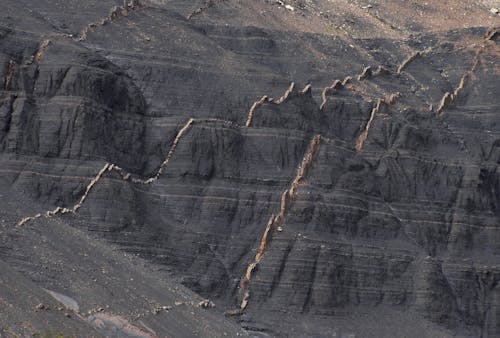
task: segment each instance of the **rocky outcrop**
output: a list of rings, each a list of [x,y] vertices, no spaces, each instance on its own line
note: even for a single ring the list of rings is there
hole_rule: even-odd
[[[441,100],[437,109],[437,114],[442,114],[443,110],[455,102],[459,94],[464,88],[467,82],[471,80],[477,67],[480,60],[480,55],[483,51],[489,44],[489,42],[498,30],[494,29],[486,33],[483,43],[477,50],[471,65],[470,69],[466,71],[460,79],[458,86],[451,92],[446,92]]]
[[[316,1],[293,11],[262,1],[210,3],[148,1],[122,4],[107,0],[93,6],[71,0],[68,4],[83,7],[80,15],[71,23],[63,20],[69,14],[49,1],[33,4],[33,13],[16,23],[7,17],[24,13],[16,1],[0,14],[0,259],[8,276],[21,275],[23,293],[42,295],[39,301],[54,308],[53,295],[61,294],[79,304],[80,314],[66,310],[54,313],[37,312],[32,322],[39,328],[40,319],[78,335],[84,329],[106,335],[116,327],[150,335],[200,335],[202,330],[210,336],[246,334],[234,322],[253,332],[278,336],[495,336],[499,333],[499,246],[498,247],[500,193],[498,104],[494,94],[498,90],[497,31],[483,28],[412,32],[403,39],[409,28],[388,15],[385,23],[383,6],[349,13],[351,7],[337,4],[356,19],[370,37],[354,38],[355,24],[324,25],[338,19],[335,14],[318,9],[328,2]],[[19,308],[34,307],[10,294],[0,295]],[[437,23],[426,21],[438,14],[427,12],[420,20],[436,28]],[[10,322],[17,314],[15,307],[5,307]],[[22,322],[9,326],[9,332],[22,332]],[[60,323],[56,321],[68,311],[73,320]],[[403,14],[409,5],[393,4]],[[14,279],[0,279],[5,286]]]
[[[205,0],[205,1],[201,7],[197,8],[190,13],[188,14],[187,19],[189,20],[196,16],[201,14],[204,11],[210,8],[215,6],[219,3],[226,1],[227,0]]]
[[[88,24],[80,33],[77,39],[79,41],[84,41],[88,39],[88,34],[93,31],[110,23],[122,17],[126,17],[131,12],[140,9],[144,6],[139,0],[133,0],[127,3],[127,1],[125,0],[124,1],[122,6],[114,6],[110,11],[109,15],[105,17],[98,22]]]
[[[383,108],[384,105],[388,105],[393,104],[399,95],[400,94],[391,94],[388,98],[384,99],[378,99],[376,105],[372,110],[370,114],[370,117],[366,124],[366,125],[363,131],[360,135],[356,144],[356,150],[361,151],[365,142],[368,137],[368,134],[372,123],[374,119],[376,114],[380,112]]]
[[[284,230],[281,225],[284,221],[289,209],[295,198],[296,191],[301,183],[306,178],[307,172],[312,165],[316,154],[320,145],[321,136],[316,134],[311,141],[305,154],[297,170],[296,176],[291,183],[289,188],[282,193],[279,211],[275,216],[273,213],[267,223],[258,248],[254,261],[250,263],[246,270],[245,274],[240,283],[240,292],[244,295],[240,305],[240,310],[245,310],[248,304],[250,293],[246,289],[251,280],[254,271],[264,256],[266,249],[272,239],[273,235],[276,231],[280,232]]]

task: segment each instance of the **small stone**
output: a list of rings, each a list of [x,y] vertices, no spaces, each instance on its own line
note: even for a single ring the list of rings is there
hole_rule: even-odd
[[[49,310],[50,308],[50,307],[42,303],[41,303],[36,306],[36,310]]]
[[[64,317],[70,318],[71,318],[71,317],[70,313],[65,312],[67,313],[63,314],[66,316]]]
[[[295,8],[292,6],[287,4],[286,6],[285,4],[285,7],[286,9],[291,11],[295,11]]]
[[[499,13],[499,9],[495,8],[491,8],[490,11],[492,14],[498,14]]]

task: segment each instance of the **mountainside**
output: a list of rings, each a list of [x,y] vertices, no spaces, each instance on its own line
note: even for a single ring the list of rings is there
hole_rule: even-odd
[[[500,87],[498,1],[432,1],[422,2],[333,0],[274,1],[268,0],[155,0],[111,1],[6,0],[0,15],[0,336],[55,335],[137,337],[307,336],[324,337],[495,337],[500,335]]]

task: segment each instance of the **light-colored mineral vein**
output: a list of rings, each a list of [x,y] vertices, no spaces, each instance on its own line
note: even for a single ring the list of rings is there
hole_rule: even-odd
[[[286,101],[294,91],[296,86],[294,82],[292,82],[289,87],[285,92],[276,102],[278,104],[280,104]]]
[[[106,172],[115,171],[125,180],[133,183],[144,184],[150,184],[158,179],[170,161],[181,138],[184,134],[193,124],[195,120],[191,117],[177,134],[167,155],[155,175],[147,179],[134,178],[122,168],[114,164],[106,163],[103,167],[87,186],[84,194],[76,204],[70,209],[61,207],[32,216],[23,218],[17,225],[23,225],[30,221],[42,217],[51,217],[58,214],[75,213],[80,209],[92,189],[100,180]],[[126,16],[129,11],[144,7],[139,0],[133,0],[128,4],[124,1],[123,6],[113,8],[109,16],[97,23],[88,25],[80,35],[79,40],[85,40],[89,31],[93,28],[115,20],[121,15]],[[485,46],[483,45],[477,51],[472,67],[462,76],[459,86],[451,93],[445,93],[438,108],[438,113],[442,112],[446,105],[454,101],[476,68],[479,62],[479,56]],[[392,104],[399,94],[390,94],[389,99],[379,99],[371,114],[364,131],[359,137],[356,146],[357,151],[361,150],[367,138],[371,124],[377,112],[379,112],[383,104]],[[326,96],[329,91],[336,90],[346,85],[353,78],[348,76],[343,81],[337,80],[330,86],[324,88],[322,92],[321,110],[328,100]],[[250,127],[254,111],[263,104],[271,101],[268,96],[264,96],[254,103],[248,112],[245,126]],[[51,41],[45,38],[40,44],[34,58],[34,62],[40,62]],[[419,56],[431,51],[431,48],[415,53],[406,58],[398,68],[398,73],[402,72],[409,62]],[[298,181],[294,180],[290,189],[284,192],[282,199],[282,206],[286,206],[290,198],[294,193]],[[295,90],[295,83],[292,82],[290,86],[282,96],[274,104],[281,104],[286,101]],[[281,222],[284,215],[281,211],[278,216],[272,215],[268,223],[269,227]],[[373,74],[370,67],[365,67],[357,77],[359,81]],[[491,40],[498,32],[498,27],[489,31],[484,40]],[[255,260],[258,264],[264,252],[259,248]],[[256,265],[252,263],[247,270],[247,276],[251,274]],[[309,83],[300,93],[306,93],[312,89]],[[265,244],[267,240],[269,231],[265,230],[263,238]],[[384,68],[378,67],[377,74],[386,72]],[[216,119],[204,119],[196,121],[222,121]],[[9,69],[13,69],[15,64],[11,63]],[[6,79],[6,85],[10,84],[10,79]],[[235,124],[228,121],[223,121],[230,124]],[[321,136],[318,135],[318,143]]]
[[[91,23],[86,26],[80,33],[77,39],[79,41],[85,41],[88,37],[88,33],[95,29],[103,26],[116,20],[120,17],[125,17],[131,12],[143,8],[144,6],[141,1],[137,0],[132,0],[128,3],[124,0],[123,5],[121,6],[115,6],[111,9],[110,14],[98,22]]]
[[[255,101],[247,113],[245,124],[246,127],[250,127],[252,123],[255,111],[260,107],[267,103],[281,104],[285,102],[290,98],[292,94],[297,93],[295,84],[293,81],[283,95],[278,100],[274,100],[267,95],[262,96],[259,100]],[[324,87],[321,94],[322,100],[320,106],[321,111],[327,103],[327,95],[334,92],[342,89],[348,83],[353,80],[353,76],[347,76],[342,80],[335,80],[331,86]],[[359,81],[376,76],[391,74],[391,71],[379,65],[374,72],[371,66],[364,67],[360,73],[354,76]],[[303,94],[310,92],[312,89],[312,84],[308,84],[298,93]]]
[[[378,99],[376,104],[374,108],[372,109],[369,120],[368,120],[364,130],[359,136],[356,145],[356,150],[361,151],[368,136],[369,131],[372,123],[377,113],[381,111],[382,107],[385,105],[389,105],[393,104],[400,94],[396,93],[397,94],[392,94],[388,97],[383,99]]]
[[[459,94],[464,88],[468,81],[472,78],[474,73],[478,66],[481,53],[488,45],[488,41],[492,40],[495,36],[499,32],[500,28],[494,27],[488,31],[482,40],[482,44],[477,48],[471,67],[463,74],[457,87],[453,91],[444,93],[440,101],[436,113],[440,116],[447,107],[455,102]],[[432,48],[430,47],[424,50],[415,52],[409,56],[402,62],[398,68],[397,73],[402,73],[409,63],[410,63],[418,57],[432,52]],[[433,106],[431,103],[428,108],[432,110]]]
[[[95,184],[99,182],[102,177],[104,173],[111,170],[111,165],[107,162],[103,167],[87,186],[84,193],[77,203],[70,209],[61,207],[57,207],[56,209],[47,211],[44,213],[39,213],[33,216],[26,217],[19,221],[17,225],[21,226],[25,224],[38,218],[45,217],[51,217],[59,214],[76,213],[81,207],[85,201]]]
[[[84,193],[77,203],[72,208],[58,207],[53,210],[46,211],[45,213],[39,213],[33,216],[26,217],[20,220],[17,225],[21,226],[29,222],[42,217],[52,217],[56,215],[72,213],[73,215],[82,207],[93,188],[101,180],[105,173],[113,171],[117,172],[121,176],[123,180],[139,184],[150,184],[157,180],[164,171],[166,167],[170,162],[177,148],[179,142],[185,133],[191,128],[195,121],[193,118],[190,118],[178,132],[169,150],[165,159],[160,166],[155,175],[147,179],[132,178],[132,175],[120,167],[116,165],[108,163],[105,164],[87,186]],[[200,121],[211,121],[214,119],[206,119]]]
[[[371,77],[373,73],[372,74],[372,69],[369,65],[368,67],[365,67],[362,72],[358,75],[358,81],[360,81],[366,78],[367,78]]]
[[[261,261],[268,245],[272,238],[273,234],[276,230],[282,230],[282,224],[289,210],[292,203],[296,196],[297,189],[307,175],[308,171],[312,165],[319,148],[321,141],[321,135],[317,134],[312,138],[300,164],[296,170],[296,174],[289,188],[282,193],[279,213],[276,215],[272,214],[267,223],[254,259],[248,266],[244,276],[240,282],[240,292],[243,294],[239,309],[233,311],[229,311],[228,314],[236,314],[242,311],[247,307],[250,297],[250,292],[246,289],[251,279],[255,269]]]
[[[324,88],[323,88],[321,96],[322,97],[322,101],[320,105],[320,110],[323,110],[327,102],[328,94],[333,94],[341,90],[349,83],[353,81],[353,79],[357,79],[358,82],[378,76],[386,75],[390,75],[392,72],[388,69],[387,69],[382,66],[380,64],[375,71],[373,69],[370,65],[362,69],[362,71],[358,75],[350,76],[345,77],[343,80],[334,80],[333,84]]]
[[[320,110],[323,110],[327,102],[327,94],[332,93],[343,88],[348,82],[352,80],[353,79],[349,76],[345,78],[343,79],[345,80],[335,80],[331,86],[329,86],[325,87],[322,91],[322,102],[320,106]]]
[[[283,95],[279,99],[275,101],[269,98],[269,96],[265,95],[258,100],[253,103],[250,109],[247,114],[245,125],[246,127],[250,127],[253,120],[254,112],[260,107],[267,103],[272,103],[276,105],[282,104],[288,100],[294,94],[306,94],[311,92],[312,86],[308,84],[299,92],[296,91],[296,86],[294,82],[292,82]]]
[[[402,62],[398,68],[397,71],[398,74],[403,72],[404,69],[414,60],[422,55],[430,53],[433,50],[430,47],[426,49],[421,51],[417,51],[414,53],[410,55],[405,59]]]
[[[457,87],[451,92],[446,92],[441,99],[438,107],[436,113],[440,116],[446,108],[455,102],[457,98],[459,93],[463,90],[468,81],[473,77],[473,75],[479,64],[480,56],[486,46],[487,45],[482,45],[476,52],[473,61],[472,66],[463,74]]]
[[[257,108],[261,106],[265,103],[269,102],[269,99],[267,95],[264,95],[262,98],[254,102],[247,114],[247,117],[245,125],[246,127],[250,127],[253,117],[254,112]]]
[[[34,59],[33,59],[35,63],[39,63],[42,59],[45,53],[51,42],[49,39],[44,39],[40,44],[34,56]]]

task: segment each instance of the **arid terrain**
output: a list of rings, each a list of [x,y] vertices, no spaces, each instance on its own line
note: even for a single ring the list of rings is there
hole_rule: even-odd
[[[500,1],[298,0],[2,0],[0,7],[0,337],[72,336],[79,337],[500,337],[500,99]]]

